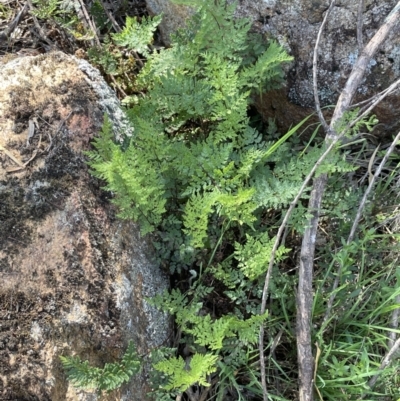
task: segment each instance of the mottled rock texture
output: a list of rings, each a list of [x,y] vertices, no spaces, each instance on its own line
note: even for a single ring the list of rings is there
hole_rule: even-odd
[[[158,15],[163,14],[163,18],[161,23],[159,27],[162,39],[165,44],[170,45],[170,35],[175,32],[179,28],[184,27],[186,19],[188,19],[193,14],[193,10],[189,7],[182,5],[175,4],[167,0],[146,0],[146,5],[148,10],[151,15]]]
[[[111,116],[117,135],[128,128],[117,99],[96,70],[85,61],[59,53],[16,59],[0,67],[0,240],[0,400],[55,400],[145,400],[148,389],[145,372],[120,390],[100,398],[96,394],[73,390],[67,381],[59,360],[59,355],[77,355],[100,367],[122,356],[128,341],[132,338],[141,354],[167,341],[169,333],[168,319],[145,302],[144,298],[167,288],[167,279],[152,260],[150,245],[139,235],[137,227],[131,223],[118,220],[108,194],[99,188],[103,185],[89,175],[83,151],[89,149],[90,140],[100,129],[105,111]]]
[[[273,117],[283,132],[291,125],[298,122],[312,111],[314,106],[312,79],[312,70],[313,50],[321,23],[331,0],[238,0],[237,16],[249,17],[253,22],[253,29],[265,35],[266,39],[273,37],[294,56],[294,60],[287,70],[287,85],[285,89],[264,94],[257,102],[257,107],[265,118]],[[320,47],[318,72],[319,82],[319,94],[322,106],[334,105],[358,55],[357,26],[358,0],[337,0],[323,34]],[[363,100],[381,91],[396,79],[400,78],[400,29],[395,29],[390,35],[371,62],[366,76],[358,91],[356,101]],[[363,43],[367,43],[379,28],[390,11],[398,0],[365,0],[363,16]],[[375,111],[381,123],[376,133],[399,129],[400,98],[398,93],[390,97],[378,107]],[[157,10],[163,11],[169,30],[165,31],[165,36],[176,26],[182,25],[182,17],[186,18],[189,14],[182,11],[177,13],[169,0],[147,0],[149,9],[154,9],[153,3],[157,3]]]

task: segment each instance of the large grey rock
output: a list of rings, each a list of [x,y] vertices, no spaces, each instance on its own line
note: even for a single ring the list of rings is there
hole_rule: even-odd
[[[90,140],[100,129],[105,111],[110,115],[117,136],[130,130],[117,99],[98,72],[85,61],[58,52],[36,57],[19,58],[0,66],[0,252],[0,400],[39,400],[43,401],[96,400],[96,393],[76,391],[67,381],[59,360],[59,355],[77,355],[100,367],[121,357],[129,340],[134,340],[141,355],[168,340],[169,326],[167,317],[147,304],[144,298],[166,289],[169,283],[152,258],[150,245],[142,238],[134,224],[118,220],[109,195],[100,189],[101,184],[89,175],[83,151],[89,149]],[[101,399],[145,400],[149,389],[145,372],[122,389]]]
[[[267,94],[257,101],[257,106],[265,118],[272,117],[276,120],[281,129],[285,130],[292,124],[297,122],[313,111],[314,103],[312,82],[312,70],[313,50],[321,23],[331,0],[238,0],[237,16],[248,17],[253,21],[254,29],[263,34],[268,38],[274,38],[294,56],[294,61],[287,70],[287,85],[285,89]],[[358,55],[357,24],[358,0],[337,0],[329,21],[324,31],[319,53],[319,95],[323,106],[335,104]],[[363,100],[384,89],[392,82],[400,77],[400,36],[398,28],[391,33],[370,64],[368,73],[359,89],[356,101]],[[366,44],[379,28],[390,11],[398,0],[365,0],[365,9],[363,15],[363,40]],[[396,117],[400,112],[400,99],[398,94],[390,97],[375,110],[381,123],[381,132],[398,128],[399,123]],[[148,8],[163,11],[168,31],[161,27],[166,37],[175,26],[181,26],[189,14],[184,12],[176,13],[175,7],[170,0],[147,0]],[[157,8],[152,4],[157,3]]]

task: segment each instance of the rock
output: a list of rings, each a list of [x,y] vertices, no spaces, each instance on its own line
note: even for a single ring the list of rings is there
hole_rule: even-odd
[[[285,89],[265,94],[257,101],[257,107],[266,120],[270,117],[275,119],[280,130],[284,133],[292,125],[297,123],[314,110],[313,83],[312,75],[313,51],[320,26],[331,0],[239,0],[236,15],[240,17],[249,17],[253,22],[253,29],[270,38],[275,38],[294,57],[294,61],[287,69],[287,85]],[[320,47],[318,68],[320,101],[322,106],[334,105],[358,56],[357,31],[357,21],[358,1],[350,0],[337,1],[323,34]],[[368,98],[386,88],[400,76],[400,37],[397,29],[392,32],[372,60],[364,80],[358,91],[355,103]],[[363,15],[363,43],[367,44],[396,4],[398,0],[365,0],[365,9]],[[376,132],[394,131],[400,128],[400,123],[396,117],[400,112],[400,95],[396,94],[389,97],[374,110],[381,124],[377,128]],[[147,0],[148,8],[165,14],[165,23],[160,27],[164,36],[168,36],[175,26],[181,26],[190,13],[182,11],[175,13],[175,5],[169,0]]]
[[[170,45],[170,37],[176,30],[185,26],[185,21],[193,14],[194,10],[190,7],[182,5],[175,4],[167,0],[146,0],[147,9],[150,15],[158,15],[163,14],[162,23],[158,26],[161,34],[161,38],[166,45]]]
[[[151,245],[141,236],[133,223],[117,220],[115,208],[110,204],[111,194],[101,191],[101,183],[89,175],[83,151],[88,150],[90,141],[101,127],[104,112],[109,114],[118,136],[129,128],[115,96],[96,70],[83,60],[56,52],[40,56],[19,58],[0,66],[1,87],[0,92],[0,360],[0,400],[82,401],[97,400],[96,393],[77,391],[68,383],[59,359],[60,355],[77,355],[97,366],[120,359],[130,339],[134,341],[140,354],[145,354],[152,348],[166,343],[169,333],[169,322],[167,317],[148,305],[144,299],[168,287],[168,280],[151,257]],[[122,389],[102,398],[106,400],[145,400],[149,387],[143,372]]]

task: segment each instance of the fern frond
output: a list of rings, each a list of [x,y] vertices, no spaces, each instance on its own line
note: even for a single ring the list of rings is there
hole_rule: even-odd
[[[238,266],[245,276],[251,280],[258,278],[262,274],[266,272],[275,240],[275,238],[269,239],[267,233],[264,233],[259,236],[253,237],[247,234],[246,235],[246,243],[243,245],[239,243],[235,242],[235,259],[239,262]],[[289,250],[281,246],[279,249],[280,261],[283,258],[285,253],[289,252]],[[277,262],[278,258],[276,258]]]
[[[193,194],[187,203],[185,209],[185,213],[183,217],[184,228],[183,231],[187,234],[190,239],[190,242],[193,247],[202,247],[204,243],[204,239],[207,237],[208,219],[214,208],[218,195],[217,193],[207,193],[203,195],[199,195]]]
[[[207,387],[211,384],[207,381],[207,376],[216,371],[216,364],[218,357],[217,355],[209,354],[204,354],[196,353],[190,360],[188,365],[181,357],[168,359],[168,360],[161,361],[154,365],[154,368],[170,376],[170,381],[164,388],[168,390],[178,389],[183,392],[196,383]]]
[[[75,387],[89,389],[93,389],[109,391],[113,390],[119,387],[124,383],[129,381],[132,376],[140,371],[141,365],[141,361],[137,354],[133,342],[130,342],[127,350],[120,362],[105,364],[104,368],[99,368],[90,366],[88,361],[83,361],[78,357],[68,357],[60,356],[60,359],[70,381]]]
[[[133,50],[144,55],[149,55],[149,50],[148,45],[152,43],[154,33],[162,19],[161,15],[153,17],[143,17],[140,23],[138,22],[136,17],[131,17],[127,16],[126,21],[126,25],[122,31],[118,33],[112,34],[113,41],[120,46]]]

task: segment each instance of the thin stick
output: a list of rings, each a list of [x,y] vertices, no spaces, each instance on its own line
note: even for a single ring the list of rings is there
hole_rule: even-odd
[[[297,342],[299,369],[299,395],[300,401],[313,401],[312,385],[313,375],[313,363],[311,337],[311,317],[312,299],[310,300],[310,288],[312,294],[312,283],[315,246],[319,217],[319,211],[327,181],[327,174],[322,174],[314,180],[312,195],[309,202],[308,211],[312,216],[303,237],[300,257],[299,286],[297,300],[298,304],[297,323]],[[390,18],[386,18],[384,23],[371,40],[365,47],[356,62],[336,105],[329,128],[326,132],[326,139],[327,143],[337,138],[338,134],[335,130],[337,123],[348,109],[355,94],[361,82],[368,64],[378,48],[386,38],[397,22],[398,11],[390,14]]]
[[[313,214],[304,233],[300,256],[299,279],[297,298],[297,307],[296,328],[297,346],[299,370],[299,399],[302,401],[312,401],[313,397],[314,361],[312,352],[311,333],[312,329],[311,325],[312,319],[313,289],[312,290],[313,278],[313,269],[316,238],[318,226],[319,214],[321,208],[322,198],[321,194],[324,190],[328,177],[326,173],[315,179],[308,207],[308,212]]]
[[[115,78],[112,74],[109,74],[109,75],[115,86],[115,89],[120,91],[123,96],[126,97],[128,96],[126,92],[123,89],[118,83]]]
[[[313,379],[314,361],[312,352],[311,331],[312,309],[312,295],[313,267],[315,248],[315,241],[318,227],[319,213],[322,201],[322,196],[327,180],[327,174],[323,174],[314,181],[308,208],[308,213],[312,216],[308,224],[303,237],[300,256],[299,280],[296,303],[297,307],[296,326],[297,347],[299,371],[299,397],[300,401],[312,401],[313,397]],[[321,110],[318,94],[318,85],[317,68],[318,52],[321,36],[331,11],[336,1],[332,0],[319,30],[316,43],[314,48],[313,63],[313,85],[315,105],[319,119],[328,137],[330,129],[325,120]]]
[[[341,118],[351,103],[351,101],[364,73],[369,61],[372,57],[378,46],[387,36],[389,30],[393,28],[395,24],[395,18],[398,13],[398,9],[395,13],[391,12],[392,18],[386,18],[385,23],[375,35],[367,46],[364,53],[360,56],[356,63],[336,106],[333,118],[330,125],[327,130],[326,140],[329,145],[326,152],[320,157],[321,162],[326,156],[340,137],[334,130],[334,126]],[[307,177],[294,201],[291,204],[279,229],[271,254],[271,256],[265,280],[261,305],[261,314],[265,313],[268,291],[272,268],[279,244],[280,238],[291,214],[301,195],[307,185],[315,172],[317,164]],[[263,392],[263,400],[268,401],[268,392],[266,386],[264,346],[264,326],[262,325],[260,329],[259,342],[261,377],[261,381]],[[315,180],[314,187],[318,189],[318,193],[314,196],[313,203],[319,205],[318,197],[322,198],[326,181],[324,174]],[[309,233],[316,232],[310,225],[318,226],[318,216],[315,216],[315,210],[311,209],[313,216],[312,222],[310,222]],[[303,238],[303,242],[309,244],[314,247],[315,242],[315,238]],[[306,259],[313,261],[313,256],[314,252],[310,252]],[[310,382],[309,390],[310,398],[312,400],[312,387]],[[396,7],[400,9],[400,1]]]
[[[15,157],[14,157],[12,153],[10,152],[0,144],[0,151],[2,151],[11,159],[22,168],[25,168],[25,165],[19,160]]]
[[[391,328],[395,330],[398,328],[399,319],[399,315],[400,309],[396,308],[397,309],[393,310],[391,318],[390,327]],[[393,347],[396,335],[397,334],[393,331],[389,332],[388,346],[389,350],[392,346]],[[395,302],[396,304],[400,304],[400,295],[399,295],[395,297]]]
[[[357,23],[357,39],[359,55],[360,55],[363,49],[363,34],[362,30],[363,26],[363,18],[364,4],[364,0],[359,0],[358,10]]]
[[[374,107],[380,103],[385,98],[395,91],[400,85],[400,79],[393,83],[379,94],[371,99],[371,103],[367,106],[364,107],[366,107],[362,112],[350,125],[350,127],[352,127],[356,125],[359,121],[372,111]]]
[[[29,7],[28,3],[25,3],[24,7],[21,9],[13,20],[3,32],[0,32],[0,41],[3,40],[8,40],[10,36],[14,31],[20,22],[20,21],[27,13],[29,9]]]
[[[265,314],[270,279],[271,277],[272,269],[281,238],[290,217],[294,209],[312,178],[320,165],[336,144],[343,136],[340,136],[331,142],[328,147],[315,164],[305,179],[295,198],[291,203],[278,230],[273,248],[272,248],[270,260],[264,284],[261,306],[261,314]],[[261,371],[261,377],[263,390],[263,394],[266,394],[266,399],[264,395],[264,400],[268,400],[268,393],[266,387],[265,368],[264,345],[264,326],[262,325],[260,329],[259,340],[260,359]]]
[[[360,84],[370,60],[371,60],[379,47],[387,37],[390,32],[394,29],[398,22],[398,18],[400,13],[400,0],[385,20],[384,23],[365,47],[359,56],[348,79],[344,88],[338,100],[332,119],[331,126],[332,129],[339,119],[340,120],[349,107],[356,92]]]
[[[48,39],[46,34],[39,23],[35,15],[32,12],[31,17],[33,18],[34,24],[39,33],[39,38],[46,42],[50,47],[48,48],[51,49],[55,47],[54,43],[53,43]],[[31,0],[27,0],[27,3],[30,9],[31,10],[35,9],[34,8]]]
[[[318,66],[318,51],[321,38],[323,30],[325,26],[329,15],[334,5],[336,0],[332,0],[332,1],[326,13],[318,33],[316,43],[314,48],[313,57],[313,88],[315,105],[318,116],[321,123],[325,131],[329,129],[328,125],[322,113],[319,100],[318,91],[317,64]]]
[[[347,242],[347,246],[353,241],[355,234],[357,228],[368,197],[372,190],[376,181],[380,174],[390,155],[394,150],[397,144],[400,139],[400,131],[392,142],[390,147],[386,153],[378,168],[370,181],[369,185],[361,201],[349,235]],[[336,295],[335,291],[339,284],[341,272],[341,267],[340,265],[331,291],[331,295],[328,302],[323,322],[324,325],[329,318],[330,314]]]
[[[106,6],[103,1],[104,0],[99,0],[100,3],[108,18],[112,24],[115,31],[117,32],[121,32],[121,29],[119,25],[110,11]]]
[[[396,353],[400,346],[400,337],[399,337],[390,349],[389,351],[384,358],[379,368],[379,373],[372,377],[368,383],[369,387],[372,389],[375,385],[378,378],[381,372],[389,365]]]
[[[92,31],[95,38],[96,44],[100,47],[101,47],[101,43],[97,34],[96,29],[96,28],[89,15],[86,9],[86,7],[83,1],[81,0],[79,0],[79,2],[85,17],[88,23],[90,28]]]
[[[391,84],[388,88],[387,88],[375,95],[370,98],[351,105],[351,108],[355,108],[364,105],[363,107],[365,108],[369,107],[368,104],[372,104],[375,100],[388,91],[390,91],[391,92],[386,95],[388,95],[395,91],[398,87],[400,83],[400,79]]]

